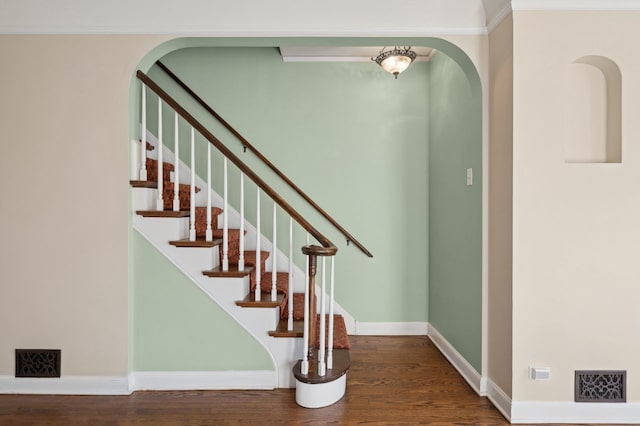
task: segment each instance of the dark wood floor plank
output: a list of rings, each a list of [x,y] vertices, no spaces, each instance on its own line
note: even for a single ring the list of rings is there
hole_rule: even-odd
[[[247,425],[315,425],[335,424],[346,425],[416,425],[504,425],[508,424],[488,400],[477,396],[425,336],[381,337],[351,336],[351,367],[347,377],[347,391],[344,399],[329,407],[318,409],[307,409],[296,406],[294,390],[282,389],[271,391],[201,391],[137,392],[129,396],[68,396],[0,395],[0,425],[37,425],[41,426],[94,425],[158,426]]]

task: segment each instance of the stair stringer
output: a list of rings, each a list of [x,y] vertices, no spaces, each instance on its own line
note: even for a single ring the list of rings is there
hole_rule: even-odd
[[[276,328],[279,318],[279,308],[244,308],[237,306],[235,302],[243,299],[249,292],[249,278],[214,278],[206,277],[201,272],[209,267],[201,263],[204,257],[212,260],[215,267],[218,262],[218,248],[178,248],[168,244],[170,240],[184,238],[184,233],[188,228],[188,218],[144,218],[135,214],[132,220],[132,227],[194,283],[201,290],[263,346],[271,358],[275,369],[273,383],[273,388],[295,388],[295,380],[292,373],[292,367],[301,358],[303,346],[301,338],[272,338],[267,332]],[[145,189],[134,188],[134,192]]]
[[[339,303],[334,300],[334,310],[336,315],[343,315],[348,334],[357,334],[355,318],[348,313]],[[293,268],[293,292],[305,292],[305,272],[294,263]],[[195,185],[203,190],[195,194],[196,206],[206,206],[207,200],[206,188],[208,183],[196,174],[195,179]],[[254,225],[245,220],[245,250],[255,250],[256,230]],[[137,164],[139,163],[140,147],[141,141],[131,140],[131,156],[132,160],[131,171],[133,178],[136,179]],[[240,213],[229,204],[227,208],[230,228],[239,228],[240,222]],[[190,183],[191,175],[190,167],[180,159],[180,166],[178,182],[183,183]],[[289,265],[288,256],[276,248],[277,267],[279,271],[288,271]],[[157,160],[157,154],[158,138],[147,129],[146,134],[147,141],[157,149],[147,152],[147,156]],[[174,153],[167,145],[163,144],[163,161],[174,164],[175,158]],[[273,246],[271,240],[261,234],[261,250],[268,251],[273,255]],[[224,206],[224,198],[210,188],[212,196],[212,205],[220,207]],[[272,271],[272,262],[270,258],[266,263],[266,271]],[[157,196],[157,189],[155,198],[148,196],[149,203],[154,203]],[[316,284],[316,294],[321,295],[321,287]],[[220,216],[218,226],[222,228],[222,216]],[[188,232],[182,236],[175,239],[187,238]],[[150,205],[144,209],[152,210],[156,209]],[[172,171],[172,181],[176,180]],[[322,298],[318,297],[317,301],[318,305]],[[321,306],[317,305],[318,312]],[[244,299],[245,295],[238,300]],[[272,283],[262,283],[268,285]]]

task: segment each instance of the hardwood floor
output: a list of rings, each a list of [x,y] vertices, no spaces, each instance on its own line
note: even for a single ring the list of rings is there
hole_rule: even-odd
[[[425,336],[386,337],[352,336],[352,363],[347,382],[347,392],[344,398],[332,406],[320,409],[304,409],[295,404],[294,390],[248,391],[137,392],[129,396],[60,396],[0,395],[0,426],[40,425],[44,426],[63,425],[181,425],[315,425],[334,424],[355,425],[360,424],[507,425],[506,421],[487,399],[478,397]]]

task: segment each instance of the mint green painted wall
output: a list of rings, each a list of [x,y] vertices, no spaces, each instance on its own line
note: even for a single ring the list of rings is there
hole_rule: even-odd
[[[372,63],[283,63],[276,48],[183,48],[170,53],[161,60],[177,74],[318,203],[375,254],[371,260],[352,245],[347,247],[344,238],[255,160],[251,154],[243,154],[240,144],[181,93],[157,67],[152,68],[148,74],[189,109],[192,114],[202,121],[224,142],[254,168],[339,247],[336,263],[336,299],[359,321],[427,321],[428,174],[428,63],[416,63],[397,80]],[[247,184],[247,218],[255,224],[255,194],[252,186]],[[264,200],[263,234],[271,236],[270,201]],[[148,127],[155,133],[156,101],[150,95]],[[214,186],[219,192],[222,185],[220,159],[214,161]],[[197,148],[198,175],[205,176],[205,148]],[[237,173],[231,172],[231,204],[237,207]],[[297,263],[303,264],[299,249],[303,244],[303,233],[298,231],[295,242]],[[164,121],[164,135],[173,135],[173,117],[169,114]],[[181,143],[181,158],[188,159],[188,144]],[[181,142],[188,141],[188,129],[182,128]],[[278,229],[285,230],[286,218],[280,217]],[[286,234],[280,233],[279,242],[285,242]]]
[[[133,313],[132,332],[133,336],[132,371],[209,371],[232,370],[274,370],[270,357],[262,346],[174,266],[170,263],[141,236],[135,230],[131,235],[133,278],[132,295]]]
[[[477,82],[469,80],[461,67],[454,61],[442,53],[437,53],[429,64],[430,125],[429,178],[429,227],[430,231],[429,270],[429,321],[480,373],[481,367],[482,303],[482,132],[480,91]],[[466,186],[466,168],[473,168],[473,186]]]
[[[337,299],[359,321],[429,321],[480,371],[481,360],[481,112],[479,78],[469,58],[454,46],[440,39],[409,39],[396,42],[386,39],[285,39],[233,39],[177,39],[157,48],[165,51],[192,46],[186,49],[173,51],[161,59],[199,92],[215,108],[374,253],[374,259],[368,259],[352,246],[347,247],[342,237],[267,172],[262,175],[340,247],[337,265]],[[441,51],[430,64],[415,64],[396,81],[371,64],[282,63],[274,47],[281,44],[326,46],[411,44],[435,47]],[[240,145],[191,103],[190,111],[210,128],[252,167],[261,168],[250,154],[243,154]],[[169,89],[171,83],[155,66],[148,73]],[[474,167],[474,188],[466,188],[464,180],[466,167]],[[176,89],[168,91],[181,102],[189,104],[186,96]],[[214,160],[215,187],[219,190],[220,164]],[[197,173],[204,177],[204,158],[199,154]],[[248,218],[254,222],[254,204],[249,195]],[[164,135],[173,135],[172,119],[167,119]],[[303,236],[298,232],[294,247],[303,246]],[[264,234],[270,235],[270,219],[267,213]],[[150,115],[149,126],[154,132],[155,110]],[[135,98],[137,90],[132,90],[132,106],[139,111]],[[183,142],[180,156],[187,158],[188,152]],[[181,131],[181,141],[187,141],[187,131]],[[232,191],[231,202],[237,207],[237,199]],[[237,51],[222,46],[246,47]],[[328,171],[327,184],[320,182]],[[426,145],[431,137],[431,153]],[[429,272],[429,261],[436,264]],[[300,265],[303,256],[295,255]],[[149,101],[151,111],[155,101]]]

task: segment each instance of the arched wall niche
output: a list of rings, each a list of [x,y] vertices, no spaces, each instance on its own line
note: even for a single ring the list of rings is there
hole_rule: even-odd
[[[622,81],[620,69],[616,63],[610,59],[602,56],[590,55],[576,59],[570,66],[567,77],[565,136],[565,163],[622,163],[622,147],[621,128],[622,106],[621,102],[622,90]]]

